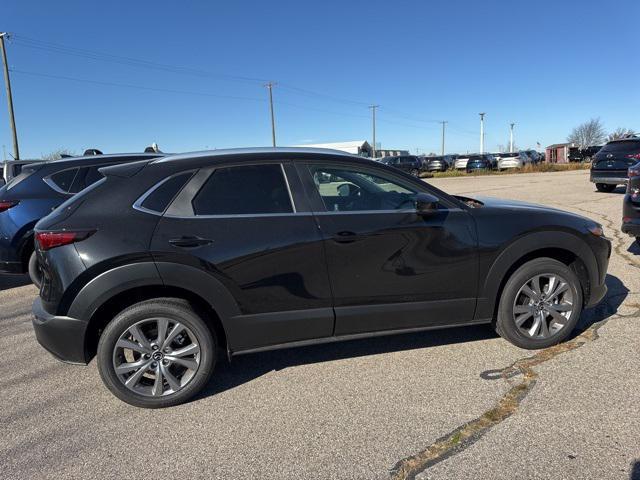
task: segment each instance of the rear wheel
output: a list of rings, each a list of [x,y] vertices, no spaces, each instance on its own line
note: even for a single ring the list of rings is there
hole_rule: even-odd
[[[34,285],[38,288],[40,288],[42,281],[42,274],[35,250],[29,257],[28,268],[28,272],[31,280]]]
[[[575,273],[569,267],[558,261],[550,258],[540,258],[528,262],[516,270],[507,282],[501,295],[496,325],[497,333],[518,347],[529,349],[545,348],[560,342],[568,337],[577,323],[582,309],[583,300],[581,284]]]
[[[601,192],[605,192],[610,193],[608,192],[613,192],[617,186],[617,185],[598,183],[596,183],[596,187],[597,191]]]
[[[100,375],[107,388],[121,400],[135,406],[147,408],[159,408],[173,406],[187,401],[199,392],[207,383],[215,367],[216,343],[213,334],[202,319],[185,300],[170,298],[159,298],[138,303],[119,313],[106,327],[99,341],[97,359]]]

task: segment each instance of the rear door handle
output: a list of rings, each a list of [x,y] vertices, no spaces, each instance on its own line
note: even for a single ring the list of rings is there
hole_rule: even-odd
[[[182,248],[195,248],[211,244],[213,241],[209,239],[203,238],[196,236],[184,236],[179,238],[171,239],[168,241],[171,245]]]
[[[364,239],[365,237],[364,235],[360,235],[354,232],[350,231],[342,231],[338,232],[332,237],[334,241],[341,243],[352,243],[356,241]]]

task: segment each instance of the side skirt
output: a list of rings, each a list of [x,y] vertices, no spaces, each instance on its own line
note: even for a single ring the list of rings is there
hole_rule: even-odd
[[[436,330],[485,324],[490,324],[492,319],[480,319],[469,322],[458,324],[431,326],[403,329],[378,331],[327,337],[298,341],[284,343],[236,351],[228,351],[229,360],[234,356],[282,349],[308,346],[322,344],[333,343],[354,340],[383,336],[413,333],[431,330]]]

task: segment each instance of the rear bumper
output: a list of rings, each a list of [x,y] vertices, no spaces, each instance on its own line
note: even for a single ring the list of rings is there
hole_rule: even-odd
[[[590,181],[593,183],[611,184],[614,185],[626,184],[628,182],[627,171],[616,171],[612,172],[592,170],[590,173]]]
[[[68,317],[52,315],[45,311],[40,300],[39,296],[34,302],[33,307],[33,313],[34,317],[32,321],[36,336],[39,343],[56,358],[66,363],[81,364],[86,365],[87,361],[85,351],[85,336],[87,327],[87,323],[83,321]]]
[[[623,223],[621,228],[622,232],[628,235],[635,237],[640,237],[640,219],[635,220],[630,221],[632,222]]]
[[[20,274],[27,273],[22,262],[14,262],[2,261],[0,264],[0,273]]]

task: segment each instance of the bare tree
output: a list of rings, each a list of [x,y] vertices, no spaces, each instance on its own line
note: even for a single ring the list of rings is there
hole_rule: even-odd
[[[75,156],[75,153],[65,148],[60,148],[58,149],[46,154],[42,154],[41,157],[44,160],[57,160],[64,157],[65,156]]]
[[[573,143],[580,148],[585,148],[589,146],[601,145],[605,141],[606,135],[603,124],[599,118],[594,118],[574,128],[570,135],[566,138],[569,143]]]
[[[605,141],[611,141],[626,138],[632,137],[637,134],[631,129],[619,127],[608,135]]]

